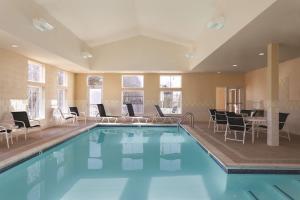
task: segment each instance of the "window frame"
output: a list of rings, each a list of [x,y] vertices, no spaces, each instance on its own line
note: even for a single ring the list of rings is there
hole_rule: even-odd
[[[41,83],[39,84],[45,83],[45,65],[41,63],[35,61],[29,60],[28,59],[27,70],[27,81],[31,83]],[[32,64],[40,66],[41,70],[40,75],[41,76],[39,81],[31,80],[30,81],[29,70],[30,64]]]
[[[159,88],[162,89],[181,89],[182,87],[182,75],[178,74],[171,75],[167,75],[163,74],[164,75],[160,75],[159,80]],[[170,79],[170,87],[162,87],[161,84],[161,78],[164,77],[169,77]],[[171,77],[180,77],[180,87],[172,87]]]
[[[28,114],[30,118],[31,119],[38,120],[45,119],[45,98],[44,87],[41,85],[37,85],[29,84],[27,87],[27,98],[28,104],[27,102],[28,108]],[[40,100],[39,109],[38,107],[39,111],[39,116],[38,116],[34,118],[30,115],[29,108],[29,89],[31,88],[38,88],[40,93],[39,96]]]
[[[66,71],[60,70],[57,72],[57,85],[60,87],[66,87],[64,88],[68,87],[68,75]],[[62,73],[63,75],[63,84],[60,84],[59,78],[59,74]]]
[[[165,113],[164,111],[164,114],[169,115],[181,115],[183,110],[183,94],[182,90],[172,90],[168,89],[170,90],[161,90],[160,93],[159,97],[160,99],[159,98],[161,108],[163,111],[164,107],[163,109],[162,104],[161,98],[162,100],[162,94],[165,92],[172,92],[172,96],[174,92],[179,92],[181,93],[180,98],[180,103],[181,105],[178,113]],[[173,104],[173,101],[172,102]],[[172,108],[173,110],[173,107]]]
[[[122,115],[126,114],[123,109],[124,109],[126,105],[124,103],[123,105],[124,99],[124,92],[142,92],[143,97],[142,100],[143,101],[142,112],[136,112],[135,110],[135,114],[139,116],[139,115],[143,115],[144,114],[145,106],[145,94],[144,90],[140,89],[139,90],[135,89],[137,90],[132,89],[128,90],[130,89],[124,89],[126,90],[122,90],[121,93],[121,111]],[[133,106],[136,104],[132,104]]]
[[[101,92],[100,103],[103,103],[104,85],[104,80],[103,76],[97,75],[88,75],[86,81],[87,81],[86,85],[87,83],[87,92],[88,108],[88,116],[91,117],[95,117],[97,116],[92,116],[91,113],[91,107],[92,105],[95,106],[96,104],[90,104],[90,90],[93,89],[101,89]],[[102,84],[100,85],[95,85],[97,86],[91,85],[89,85],[89,78],[91,78],[92,77],[97,77],[103,80],[101,82]]]
[[[138,74],[124,74],[126,75],[122,75],[121,81],[122,85],[122,89],[144,89],[144,75]],[[140,87],[125,87],[124,84],[124,77],[136,77],[134,76],[140,77],[138,76],[142,77],[142,86]]]

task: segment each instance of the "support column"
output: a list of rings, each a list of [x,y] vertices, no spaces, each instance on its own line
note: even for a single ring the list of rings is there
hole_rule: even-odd
[[[279,74],[278,51],[279,47],[278,44],[269,44],[268,47],[268,52],[267,59],[268,63],[267,70],[267,97],[266,101],[267,111],[267,121],[268,125],[267,136],[267,144],[271,146],[278,146],[279,144],[279,103],[278,105],[279,97]]]

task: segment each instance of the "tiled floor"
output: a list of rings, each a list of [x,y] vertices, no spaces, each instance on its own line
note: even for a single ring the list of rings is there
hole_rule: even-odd
[[[255,138],[255,142],[253,145],[251,142],[251,134],[246,135],[246,143],[242,144],[241,142],[231,141],[224,141],[224,133],[213,133],[213,128],[208,129],[208,123],[196,123],[195,128],[190,131],[197,139],[207,147],[207,149],[217,156],[223,163],[229,166],[268,166],[277,167],[281,166],[292,167],[300,167],[300,136],[296,135],[291,135],[291,142],[284,138],[280,138],[280,146],[274,147],[266,145],[266,134],[260,134],[259,138]]]

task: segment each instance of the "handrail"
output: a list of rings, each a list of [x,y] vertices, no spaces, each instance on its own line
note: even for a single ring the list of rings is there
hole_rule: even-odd
[[[194,127],[194,114],[190,112],[185,113],[183,116],[182,116],[180,121],[178,123],[178,128],[184,120],[188,117],[190,117],[190,125],[193,129]]]

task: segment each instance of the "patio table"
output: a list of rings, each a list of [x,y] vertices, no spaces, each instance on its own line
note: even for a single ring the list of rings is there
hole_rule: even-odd
[[[268,120],[264,117],[248,117],[250,118],[246,118],[246,119],[247,122],[251,122],[252,126],[252,144],[254,144],[255,132],[255,127],[259,125],[266,125],[267,121]]]

